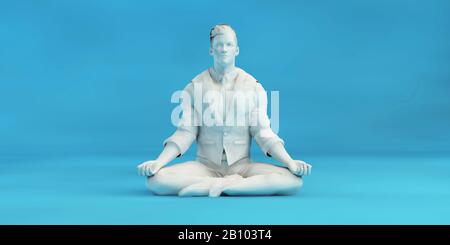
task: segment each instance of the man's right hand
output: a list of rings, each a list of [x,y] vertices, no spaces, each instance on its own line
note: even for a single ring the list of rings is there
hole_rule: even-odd
[[[156,160],[152,160],[144,162],[143,163],[137,166],[139,175],[145,176],[149,176],[149,177],[157,173],[164,165],[164,164]]]

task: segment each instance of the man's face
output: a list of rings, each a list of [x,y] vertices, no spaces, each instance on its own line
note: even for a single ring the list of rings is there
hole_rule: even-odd
[[[239,53],[239,48],[237,45],[235,34],[230,31],[227,31],[222,34],[215,36],[212,42],[212,46],[210,48],[210,53],[214,58],[216,62],[224,64],[229,64],[234,62],[235,58]]]

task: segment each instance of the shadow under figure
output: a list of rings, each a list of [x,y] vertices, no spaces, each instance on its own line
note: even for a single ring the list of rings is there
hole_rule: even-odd
[[[292,159],[285,150],[283,140],[276,135],[270,127],[270,121],[267,114],[267,96],[265,90],[255,78],[241,69],[235,66],[235,60],[239,52],[236,33],[229,25],[219,24],[210,30],[210,54],[214,59],[213,66],[195,77],[185,88],[182,93],[182,101],[180,105],[182,114],[178,127],[174,134],[164,141],[164,149],[156,160],[146,161],[138,166],[139,173],[147,177],[148,188],[156,195],[200,196],[241,195],[291,195],[296,193],[303,184],[302,176],[310,174],[312,166],[302,161]],[[250,147],[252,137],[266,155],[274,158],[286,167],[280,167],[270,164],[252,162],[250,158]],[[198,143],[196,160],[163,167],[187,151],[194,141]],[[209,104],[208,108],[202,108],[204,103]],[[200,103],[195,102],[200,99]]]

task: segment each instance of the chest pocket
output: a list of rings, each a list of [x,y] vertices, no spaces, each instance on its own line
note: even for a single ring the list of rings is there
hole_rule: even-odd
[[[235,140],[232,142],[236,145],[243,145],[247,144],[247,140],[241,139],[239,140]]]
[[[200,140],[200,142],[198,143],[205,145],[212,145],[216,143],[212,140]]]

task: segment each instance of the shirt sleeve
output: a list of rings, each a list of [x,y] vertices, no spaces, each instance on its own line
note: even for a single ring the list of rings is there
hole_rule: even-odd
[[[270,126],[270,122],[269,118],[267,114],[267,96],[266,92],[260,83],[257,83],[255,90],[255,105],[250,113],[251,113],[251,120],[250,131],[251,135],[264,153],[269,156],[271,156],[268,153],[275,144],[280,143],[284,146],[284,142],[278,135],[274,133]]]
[[[181,118],[177,127],[177,129],[171,136],[164,140],[163,145],[165,146],[169,141],[175,144],[179,150],[180,154],[179,157],[185,153],[196,139],[198,132],[198,117],[197,113],[194,108],[194,93],[193,84],[189,83],[182,92],[181,97],[182,102],[180,104],[182,112]]]

